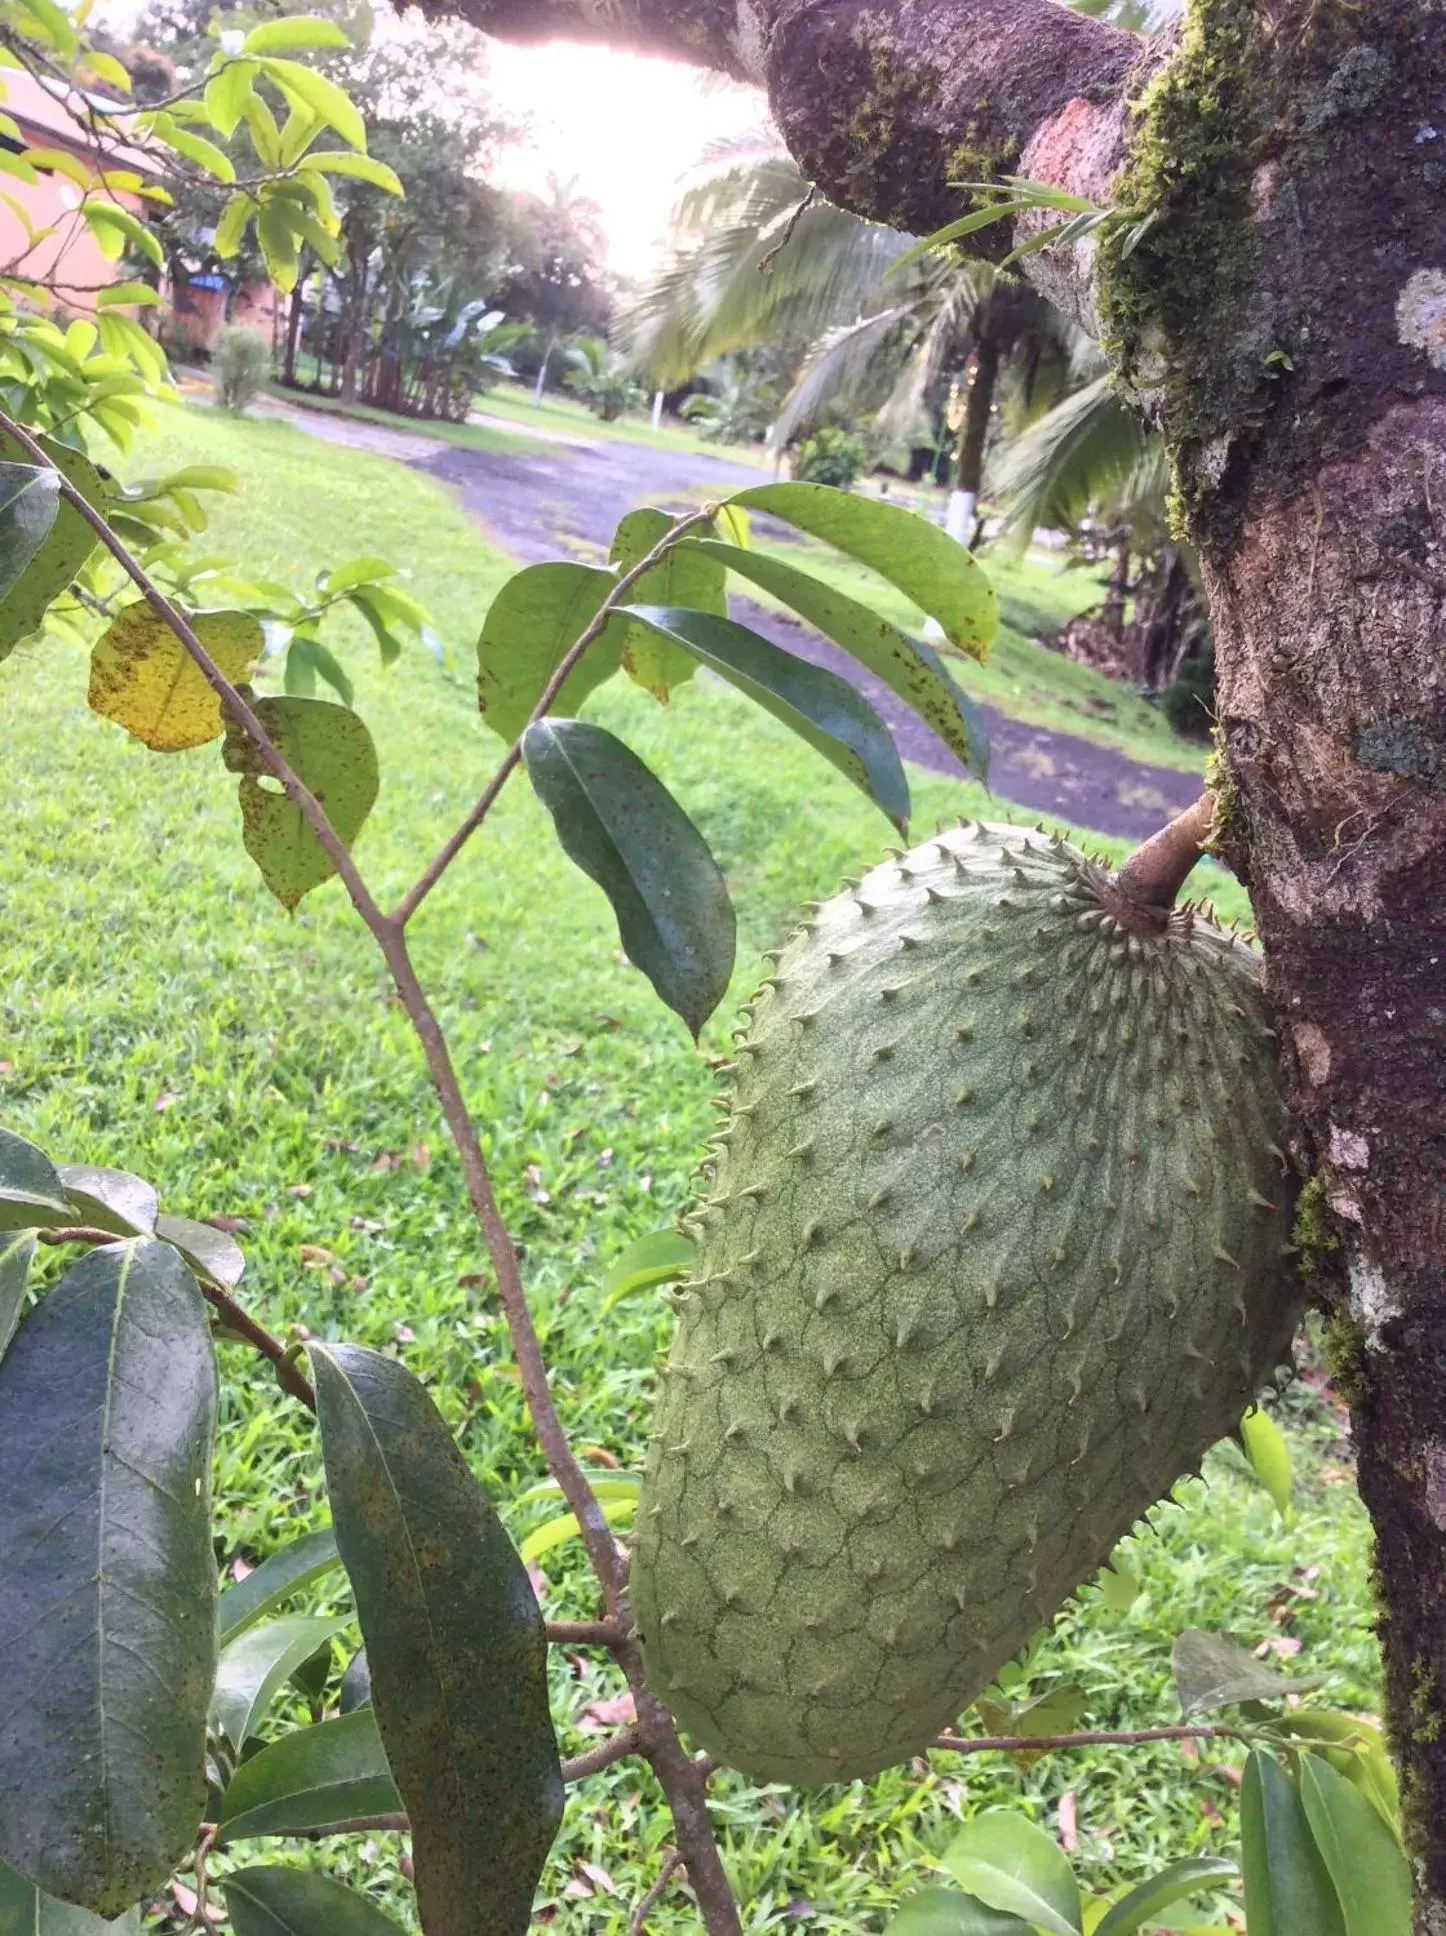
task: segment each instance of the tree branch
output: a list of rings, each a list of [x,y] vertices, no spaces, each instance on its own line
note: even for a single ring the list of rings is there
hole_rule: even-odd
[[[639,1901],[629,1921],[628,1936],[642,1936],[647,1917],[661,1900],[681,1863],[681,1858],[677,1850],[670,1848],[666,1852],[659,1874]]]
[[[498,1207],[482,1147],[438,1019],[418,980],[401,925],[382,912],[320,804],[271,741],[253,708],[219,668],[187,620],[157,588],[123,542],[73,486],[30,433],[0,412],[0,428],[5,428],[36,465],[57,471],[60,495],[82,516],[184,647],[220,700],[224,714],[236,724],[301,813],[334,865],[353,905],[375,940],[422,1049],[429,1075],[459,1156],[468,1198],[491,1260],[528,1410],[549,1468],[576,1519],[610,1617],[625,1637],[613,1649],[635,1699],[639,1741],[668,1799],[696,1898],[709,1936],[742,1936],[737,1908],[706,1810],[706,1777],[683,1748],[670,1713],[648,1687],[627,1601],[623,1560],[596,1496],[567,1439],[552,1396],[547,1368],[522,1281],[515,1247]]]
[[[1049,1736],[1020,1735],[991,1737],[962,1737],[946,1734],[937,1738],[932,1745],[936,1748],[967,1755],[984,1752],[1036,1752],[1104,1745],[1134,1746],[1159,1741],[1179,1741],[1197,1739],[1225,1739],[1249,1741],[1259,1738],[1260,1731],[1224,1724],[1207,1724],[1198,1726],[1185,1725],[1122,1731],[1090,1731]]]

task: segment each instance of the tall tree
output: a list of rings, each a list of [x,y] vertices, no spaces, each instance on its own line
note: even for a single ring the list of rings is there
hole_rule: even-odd
[[[827,0],[640,0],[603,10],[584,0],[467,0],[467,16],[493,33],[527,39],[566,32],[711,64],[767,87],[775,120],[806,176],[843,207],[924,234],[972,206],[965,182],[1024,175],[1122,213],[1107,229],[1028,257],[1032,283],[1107,343],[1122,380],[1163,429],[1176,466],[1178,515],[1201,555],[1217,639],[1224,849],[1251,887],[1296,1119],[1325,1241],[1340,1237],[1347,1272],[1334,1331],[1377,1543],[1387,1701],[1417,1861],[1419,1931],[1446,1929],[1446,1480],[1446,880],[1446,196],[1443,191],[1446,0],[1196,0],[1183,28],[1153,41],[1045,0],[883,0],[868,9]],[[995,254],[1056,219],[1044,210],[980,232]]]

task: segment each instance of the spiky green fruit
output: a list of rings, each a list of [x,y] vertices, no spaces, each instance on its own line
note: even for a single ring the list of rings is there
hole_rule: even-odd
[[[1147,935],[1128,931],[1108,912],[1109,877],[1074,849],[1009,827],[952,832],[874,870],[792,938],[755,1004],[711,1191],[699,1205],[697,1267],[683,1291],[641,1503],[632,1595],[651,1683],[703,1747],[756,1776],[806,1782],[866,1775],[918,1751],[959,1714],[1142,1514],[1236,1422],[1285,1352],[1300,1307],[1288,1265],[1289,1209],[1272,1045],[1249,948],[1189,911]]]

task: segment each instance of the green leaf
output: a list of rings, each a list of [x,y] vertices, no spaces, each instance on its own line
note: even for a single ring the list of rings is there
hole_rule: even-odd
[[[23,1231],[0,1234],[0,1360],[4,1356],[15,1333],[23,1311],[30,1267],[34,1257],[37,1241],[30,1231]]]
[[[39,552],[54,525],[59,507],[59,477],[55,471],[26,464],[0,462],[0,606],[5,600]]]
[[[1321,1685],[1321,1679],[1284,1677],[1226,1636],[1189,1628],[1176,1637],[1172,1650],[1172,1670],[1184,1719],[1242,1702],[1282,1700],[1287,1694],[1313,1691]]]
[[[144,306],[155,307],[164,306],[164,300],[157,289],[142,281],[131,280],[113,285],[97,292],[94,299],[97,310],[128,306]]]
[[[1283,1524],[1290,1524],[1290,1507],[1293,1479],[1291,1458],[1284,1434],[1271,1416],[1255,1405],[1244,1415],[1239,1428],[1244,1451],[1250,1466],[1272,1500]]]
[[[223,1645],[291,1597],[309,1587],[341,1564],[332,1529],[328,1527],[296,1538],[270,1556],[243,1579],[220,1595],[217,1632]]]
[[[259,1867],[237,1871],[225,1877],[221,1884],[236,1936],[402,1936],[398,1925],[363,1895],[318,1872],[288,1867]]]
[[[1253,1750],[1246,1762],[1240,1792],[1242,1867],[1246,1916],[1250,1936],[1346,1936],[1339,1902],[1314,1840],[1297,1788],[1270,1757]]]
[[[944,1852],[944,1863],[961,1887],[991,1908],[1016,1916],[1056,1936],[1077,1936],[1082,1922],[1079,1889],[1067,1858],[1052,1837],[1012,1809],[987,1809],[969,1821]]]
[[[262,201],[257,217],[257,235],[268,275],[277,288],[288,293],[295,287],[298,271],[298,257],[296,241],[287,205],[274,196]]]
[[[662,562],[636,581],[629,593],[630,603],[685,606],[727,616],[726,573],[715,561],[680,544],[668,552]],[[698,661],[667,638],[645,627],[630,626],[625,635],[621,664],[634,681],[661,701],[666,701],[671,690],[694,675]],[[628,513],[616,528],[609,558],[620,574],[628,572],[644,559],[679,521],[673,515],[648,506]]]
[[[258,63],[249,59],[228,58],[224,60],[207,81],[204,92],[204,106],[212,124],[223,138],[230,138],[245,113],[254,91],[255,81],[259,71]]]
[[[705,841],[672,796],[637,756],[606,730],[578,720],[541,719],[527,729],[522,750],[535,791],[552,816],[562,848],[605,892],[616,915],[621,941],[630,960],[646,975],[661,999],[682,1018],[695,1038],[728,989],[736,946],[735,917],[724,879]]]
[[[686,1274],[692,1263],[695,1246],[671,1228],[649,1233],[628,1245],[611,1266],[603,1280],[601,1315],[605,1316],[620,1302],[638,1291],[671,1281]]]
[[[327,150],[307,154],[299,164],[303,172],[313,171],[339,174],[364,180],[398,197],[405,196],[403,184],[393,169],[370,156],[344,150]]]
[[[548,1552],[581,1536],[581,1527],[574,1514],[568,1513],[546,1522],[525,1538],[518,1549],[520,1557],[526,1564],[539,1559]],[[611,1525],[629,1522],[635,1517],[638,1501],[635,1495],[607,1500],[602,1503],[603,1518]]]
[[[1180,1859],[1137,1886],[1111,1908],[1095,1929],[1092,1936],[1132,1936],[1167,1908],[1196,1894],[1235,1879],[1239,1873],[1236,1864],[1225,1859],[1203,1857]]]
[[[1299,1793],[1313,1838],[1331,1878],[1343,1912],[1346,1936],[1411,1936],[1411,1872],[1402,1848],[1368,1799],[1326,1761],[1308,1752],[1300,1756]]]
[[[745,488],[727,500],[772,515],[856,558],[894,586],[940,625],[946,637],[960,650],[982,659],[998,626],[998,601],[988,577],[969,551],[927,519],[900,506],[820,485],[788,482]]]
[[[157,494],[162,494],[178,488],[200,491],[213,491],[236,494],[243,488],[241,474],[232,467],[218,464],[195,464],[184,466],[157,479],[149,488]]]
[[[141,1936],[140,1906],[131,1907],[115,1920],[105,1920],[85,1910],[44,1895],[13,1870],[0,1862],[0,1930],[7,1936]]]
[[[587,1480],[597,1498],[604,1502],[626,1498],[636,1502],[641,1491],[642,1477],[640,1473],[620,1470],[583,1468]],[[546,1501],[560,1500],[564,1496],[559,1482],[550,1478],[538,1482],[528,1488],[513,1501],[514,1508],[521,1508]]]
[[[383,581],[397,576],[397,568],[381,558],[370,554],[364,554],[344,561],[318,575],[318,589],[328,595],[339,594],[362,584]]]
[[[159,1215],[155,1222],[155,1235],[175,1247],[197,1274],[228,1290],[240,1283],[245,1268],[245,1256],[240,1247],[230,1235],[205,1223],[182,1217]]]
[[[896,827],[904,828],[910,812],[909,789],[896,748],[879,714],[847,680],[786,653],[746,627],[731,620],[678,607],[628,606],[620,609],[630,620],[652,626],[678,643],[780,720],[829,760],[881,808]]]
[[[193,131],[181,127],[167,116],[164,131],[158,128],[158,137],[183,157],[190,160],[220,182],[227,184],[235,181],[235,167],[228,155],[209,140]]]
[[[348,47],[350,43],[346,33],[332,20],[313,15],[297,15],[266,22],[250,29],[241,45],[245,55],[271,54],[309,47],[327,48]]]
[[[1340,1774],[1366,1795],[1398,1842],[1401,1834],[1398,1782],[1378,1725],[1354,1715],[1331,1709],[1299,1708],[1286,1710],[1270,1722],[1270,1733],[1286,1742],[1305,1741]]]
[[[92,652],[88,698],[91,709],[118,724],[155,752],[173,752],[190,749],[220,738],[225,727],[220,699],[171,627],[144,599],[126,606],[96,642]],[[264,634],[257,618],[240,610],[191,614],[189,624],[230,682],[243,683],[264,651]]]
[[[223,259],[229,259],[237,253],[249,221],[260,205],[250,194],[238,192],[229,198],[216,227],[213,244],[216,254]]]
[[[563,1789],[547,1694],[547,1648],[542,1617],[522,1563],[422,1385],[394,1359],[358,1346],[313,1346],[311,1355],[337,1544],[354,1590],[371,1679],[374,1712],[411,1826],[419,1916],[428,1936],[511,1936],[526,1929],[538,1878],[562,1815]]]
[[[238,1752],[256,1731],[278,1693],[298,1670],[347,1623],[341,1618],[291,1616],[250,1625],[224,1647],[219,1660],[212,1706],[213,1718]]]
[[[162,1883],[192,1843],[204,1806],[205,1719],[215,1663],[215,1573],[209,1519],[210,1456],[215,1414],[215,1382],[205,1305],[189,1270],[165,1244],[141,1239],[97,1248],[75,1265],[29,1316],[0,1367],[0,1403],[9,1451],[0,1509],[0,1711],[7,1719],[0,1737],[0,1855],[49,1894],[113,1917]]]
[[[292,104],[308,108],[355,150],[365,152],[367,142],[363,116],[342,88],[315,69],[288,59],[263,57],[258,65]]]
[[[355,695],[350,678],[330,650],[319,640],[304,633],[294,637],[287,651],[285,670],[285,681],[287,692],[309,697],[318,675],[335,691],[344,705],[352,706]]]
[[[861,603],[798,568],[769,554],[709,539],[691,539],[682,547],[704,553],[772,594],[875,675],[922,718],[968,769],[984,780],[988,773],[988,741],[979,710],[959,689],[931,648],[902,632]]]
[[[290,1730],[238,1767],[223,1797],[218,1818],[222,1842],[323,1827],[350,1820],[400,1812],[402,1804],[390,1771],[372,1708],[366,1707],[316,1725]]]
[[[291,696],[259,699],[254,709],[279,752],[322,805],[341,842],[350,849],[375,802],[380,780],[372,737],[358,715],[345,706]],[[257,752],[238,730],[226,734],[222,753],[227,767],[242,776],[239,790],[244,844],[276,899],[293,910],[305,894],[332,877],[336,869],[300,811],[262,764]]]
[[[361,1647],[354,1655],[344,1671],[337,1698],[339,1711],[344,1715],[371,1704],[371,1682],[365,1647]]]
[[[123,1237],[153,1234],[159,1204],[154,1188],[143,1179],[125,1171],[98,1166],[62,1164],[57,1167],[73,1213],[73,1221],[106,1230]]]
[[[918,1891],[909,1897],[887,1927],[885,1936],[1033,1936],[1034,1925],[1013,1915],[999,1912],[976,1899],[943,1886],[931,1886]]]
[[[71,1221],[70,1206],[60,1174],[40,1149],[16,1133],[0,1128],[0,1230],[53,1226]]]
[[[5,659],[18,643],[40,630],[50,605],[70,586],[92,554],[98,541],[90,526],[70,503],[60,500],[51,530],[21,575],[0,602],[0,660]],[[43,437],[36,439],[63,474],[91,505],[104,510],[108,493],[99,473],[82,453]],[[0,461],[29,463],[28,454],[11,437],[0,431]]]
[[[158,268],[164,268],[164,256],[160,242],[154,232],[129,211],[110,201],[87,199],[81,205],[81,213],[94,234],[103,253],[111,260],[118,260],[128,241]]]
[[[1121,1617],[1128,1612],[1138,1598],[1142,1589],[1141,1580],[1125,1546],[1119,1546],[1111,1555],[1109,1563],[1097,1575],[1094,1583],[1100,1592],[1101,1602],[1106,1612],[1115,1617]]]
[[[505,583],[487,611],[478,642],[478,703],[485,722],[509,745],[521,735],[546,685],[568,651],[598,611],[616,581],[613,572],[574,563],[547,563],[524,568]],[[589,693],[618,670],[626,627],[612,620],[566,679],[555,703],[560,714],[575,715]]]

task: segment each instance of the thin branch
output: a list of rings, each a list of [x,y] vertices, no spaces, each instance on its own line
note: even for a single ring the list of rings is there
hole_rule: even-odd
[[[398,927],[404,927],[486,817],[521,758],[522,740],[527,728],[547,714],[566,681],[588,648],[599,638],[608,621],[631,588],[666,555],[689,530],[711,522],[716,515],[717,505],[709,505],[677,522],[637,564],[619,578],[588,625],[564,655],[538,699],[521,734],[515,739],[477,802],[398,905],[391,918]]]
[[[762,276],[771,276],[774,262],[791,241],[801,219],[819,198],[819,190],[816,184],[810,183],[807,192],[790,213],[779,241],[759,258],[756,267],[757,273]]]
[[[610,1737],[596,1747],[562,1763],[563,1781],[570,1783],[581,1780],[612,1765],[622,1759],[640,1752],[641,1738],[637,1727],[629,1727]]]
[[[670,1806],[691,1885],[709,1936],[742,1936],[738,1909],[708,1816],[706,1776],[683,1747],[671,1714],[648,1686],[626,1596],[624,1562],[598,1501],[561,1424],[511,1237],[499,1210],[482,1147],[438,1019],[417,977],[400,922],[383,914],[319,803],[274,745],[248,701],[220,670],[186,619],[158,589],[102,516],[91,507],[29,433],[1,412],[0,421],[36,464],[58,472],[60,494],[76,509],[182,644],[233,720],[301,813],[334,865],[351,901],[378,945],[422,1049],[429,1075],[459,1156],[469,1201],[489,1253],[528,1409],[548,1466],[578,1524],[610,1616],[629,1637],[616,1643],[613,1651],[634,1696],[640,1748],[652,1764]],[[683,521],[687,526],[707,520],[705,511]]]
[[[642,1936],[647,1917],[662,1899],[674,1875],[683,1861],[676,1848],[669,1848],[666,1853],[659,1875],[638,1903],[629,1921],[628,1936]]]
[[[577,1622],[547,1622],[547,1637],[550,1643],[559,1646],[599,1646],[613,1649],[627,1640],[628,1635],[620,1625],[607,1621],[581,1621]]]
[[[1249,1741],[1260,1737],[1258,1731],[1225,1724],[1208,1724],[1196,1726],[1184,1725],[1125,1731],[1093,1731],[1056,1735],[1022,1735],[987,1737],[962,1737],[944,1734],[931,1743],[933,1747],[958,1753],[1005,1752],[1009,1753],[1047,1751],[1105,1745],[1133,1746],[1159,1741],[1178,1741],[1200,1739],[1225,1739]]]

